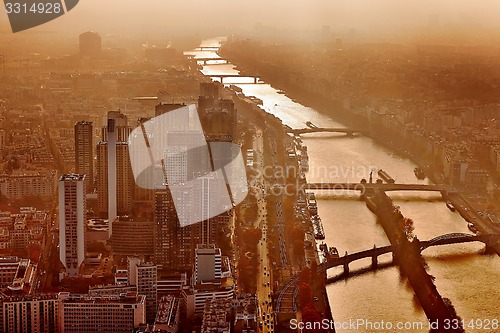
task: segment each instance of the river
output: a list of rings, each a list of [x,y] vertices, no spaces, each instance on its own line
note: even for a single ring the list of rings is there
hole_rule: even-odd
[[[466,332],[486,332],[482,329],[467,327],[468,321],[499,318],[498,299],[500,283],[500,261],[497,256],[483,254],[484,244],[471,243],[429,248],[423,252],[429,267],[428,272],[436,278],[435,283],[441,295],[451,300],[459,316],[464,319]],[[310,134],[302,137],[308,149],[310,169],[306,178],[311,182],[328,181],[342,182],[346,181],[359,182],[362,177],[368,179],[370,171],[383,168],[399,183],[427,183],[428,179],[421,181],[417,180],[413,172],[415,166],[413,162],[378,144],[370,138],[361,136],[351,138],[341,134]],[[374,322],[427,322],[425,314],[413,297],[413,291],[401,277],[397,267],[389,267],[328,285],[327,290],[333,316],[336,322],[362,319]],[[317,193],[319,214],[322,219],[326,235],[325,241],[330,246],[336,246],[340,254],[349,253],[390,244],[382,228],[376,222],[376,218],[358,198],[356,193]],[[405,216],[413,219],[416,236],[423,241],[447,233],[470,233],[466,221],[446,207],[439,194],[412,192],[395,192],[390,194]],[[297,103],[268,84],[237,84],[245,95],[257,97],[263,101],[263,109],[281,119],[283,123],[294,128],[304,128],[307,121],[326,127],[343,127],[343,125],[311,108]],[[202,72],[207,76],[219,74],[239,74],[232,64],[204,65]],[[370,266],[371,258],[350,264],[350,271]],[[219,57],[214,51],[195,51],[188,53],[200,57]],[[218,46],[223,39],[204,40],[201,46]],[[223,83],[242,82],[251,82],[251,79],[237,78],[226,78]],[[364,329],[358,332],[395,332],[399,330],[375,330]],[[410,332],[428,332],[427,325],[422,329],[404,330]],[[390,261],[390,255],[380,257],[380,261]],[[329,276],[336,275],[341,271],[331,270]],[[350,330],[337,330],[344,333]]]

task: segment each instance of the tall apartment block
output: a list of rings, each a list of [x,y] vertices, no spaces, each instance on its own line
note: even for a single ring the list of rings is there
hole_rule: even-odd
[[[80,267],[84,260],[85,256],[86,210],[86,202],[85,198],[86,192],[85,175],[75,174],[67,174],[61,176],[59,180],[59,229],[60,251],[60,259],[66,270],[66,274],[70,276],[74,276],[78,275]]]
[[[84,121],[82,122],[78,122],[74,125],[75,147],[75,169],[77,174],[86,174],[87,186],[87,191],[92,191],[94,179],[94,156],[93,133],[93,123]]]

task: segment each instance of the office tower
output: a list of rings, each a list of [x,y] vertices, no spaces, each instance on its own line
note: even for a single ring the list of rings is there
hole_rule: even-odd
[[[102,50],[102,45],[101,36],[97,32],[93,32],[89,31],[81,34],[80,33],[79,40],[80,55],[85,56],[96,56],[100,54]]]
[[[66,270],[66,274],[70,276],[74,276],[78,275],[80,267],[84,260],[85,256],[86,211],[85,188],[85,175],[73,174],[61,175],[59,182],[59,229],[60,251],[60,259]]]
[[[96,183],[98,202],[98,210],[102,215],[107,214],[108,210],[108,171],[107,148],[107,142],[103,141],[99,141],[96,146],[97,159],[96,178]]]
[[[93,137],[93,123],[82,121],[83,122],[78,122],[74,125],[75,147],[75,169],[77,174],[86,174],[87,186],[87,190],[91,193],[94,179],[94,165],[93,158],[94,160]]]
[[[204,281],[210,281],[222,278],[222,261],[221,252],[220,248],[216,248],[214,244],[210,244],[206,245],[199,244],[196,249],[195,260],[194,278],[195,284],[200,284]]]
[[[179,266],[176,259],[176,254],[183,250],[178,247],[177,230],[179,227],[174,204],[169,190],[167,188],[163,189],[155,190],[155,196],[154,219],[155,224],[154,231],[154,261],[161,267],[171,269],[178,269]]]
[[[116,219],[112,223],[113,233],[111,237],[111,243],[114,256],[115,255],[131,256],[136,255],[149,256],[153,256],[154,222],[149,220],[134,218],[134,219],[124,216]]]
[[[144,188],[140,186],[134,181],[133,188],[134,188],[134,192],[133,196],[134,200],[134,204],[138,207],[144,212],[150,213],[154,204],[154,190],[149,188]],[[137,127],[142,127],[144,123],[150,120],[152,118],[139,118],[137,123]],[[152,174],[147,180],[148,183],[153,183]],[[152,247],[152,241],[151,244]]]
[[[55,333],[60,332],[59,328],[59,302],[56,294],[40,294],[42,295],[5,296],[0,298],[0,310],[3,315],[0,324],[0,332],[11,333],[23,332],[38,333]]]
[[[102,295],[96,296],[69,294],[70,293],[59,293],[61,324],[61,332],[66,333],[70,332],[75,333],[102,332],[132,332],[146,323],[145,316],[146,311],[145,306],[146,296],[135,293],[129,293],[118,295]]]
[[[127,266],[129,281],[129,285],[137,287],[138,294],[146,296],[146,321],[149,323],[153,323],[156,317],[157,301],[157,278],[158,274],[156,265],[150,262],[146,262],[136,257],[129,257],[127,260]]]
[[[107,125],[102,128],[102,139],[97,146],[98,168],[98,179],[97,183],[98,197],[98,208],[101,213],[108,212],[109,234],[112,235],[112,223],[118,215],[128,214],[131,211],[133,203],[134,181],[130,162],[128,144],[127,140],[130,133],[130,128],[127,123],[127,117],[118,111],[109,111]]]
[[[190,225],[184,227],[180,226],[176,211],[169,189],[158,189],[155,194],[155,223],[154,246],[154,255],[155,261],[160,267],[174,269],[184,271],[191,271],[194,266],[194,256],[197,245],[215,243],[215,233],[218,221],[217,217],[204,220],[200,222]],[[199,199],[197,203],[203,203],[196,208],[202,210],[199,214],[208,213],[202,211],[207,207],[208,200]],[[186,197],[178,201],[187,202],[196,202],[190,199]],[[178,207],[181,211],[185,209],[196,209],[187,205],[184,207]],[[183,193],[191,193],[197,191],[187,191]]]

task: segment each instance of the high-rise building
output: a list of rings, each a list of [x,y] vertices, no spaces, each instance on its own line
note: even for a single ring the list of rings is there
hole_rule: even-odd
[[[131,210],[133,205],[134,181],[129,157],[128,138],[131,128],[128,126],[127,117],[118,111],[109,111],[107,125],[102,128],[102,139],[97,146],[98,170],[97,190],[98,194],[98,208],[101,213],[108,212],[109,235],[112,236],[112,223],[118,215],[128,214]]]
[[[136,255],[143,256],[153,256],[154,222],[142,219],[134,219],[126,217],[118,217],[113,223],[113,233],[111,237],[111,243],[114,255],[132,256]]]
[[[182,271],[191,271],[194,266],[194,256],[197,245],[202,244],[211,244],[215,242],[216,223],[217,217],[209,219],[190,225],[184,227],[180,226],[173,200],[168,189],[156,190],[155,201],[155,222],[154,245],[154,255],[155,261],[160,267],[174,269]],[[186,207],[177,207],[181,209],[189,209],[186,204]],[[199,210],[205,205],[200,204]],[[186,202],[192,201],[184,198]],[[198,203],[203,203],[201,199]]]
[[[60,259],[66,270],[66,274],[70,276],[74,276],[78,275],[80,267],[85,258],[86,208],[85,193],[86,195],[85,180],[86,176],[77,174],[67,174],[61,176],[59,182],[59,229],[60,251]]]
[[[89,31],[81,34],[80,33],[79,40],[80,55],[85,56],[96,56],[100,54],[102,50],[102,45],[101,36],[96,32]]]
[[[87,188],[88,191],[92,191],[94,178],[94,163],[93,128],[93,123],[91,122],[81,121],[83,122],[77,122],[74,127],[75,145],[75,169],[77,174],[85,174],[88,183]]]

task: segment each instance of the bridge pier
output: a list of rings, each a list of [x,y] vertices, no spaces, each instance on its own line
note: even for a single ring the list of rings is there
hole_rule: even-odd
[[[343,268],[344,270],[343,274],[346,276],[350,275],[349,274],[349,263],[347,262],[343,264]]]
[[[378,265],[378,256],[374,251],[374,254],[372,256],[372,269],[377,269]],[[376,250],[376,247],[375,244],[373,249]]]
[[[347,277],[349,274],[349,261],[346,260],[343,264],[343,268],[344,270],[343,275]],[[347,257],[348,256],[348,252],[346,251],[345,253],[345,257]]]

